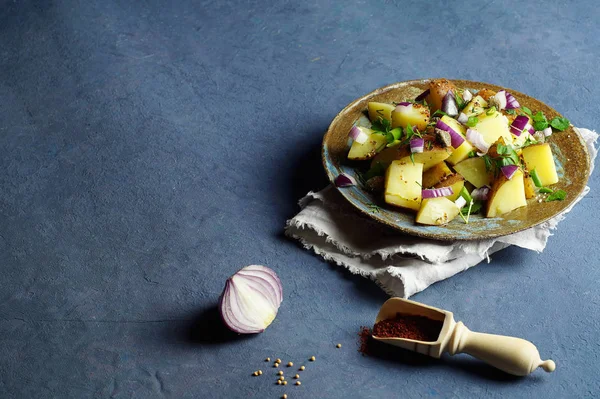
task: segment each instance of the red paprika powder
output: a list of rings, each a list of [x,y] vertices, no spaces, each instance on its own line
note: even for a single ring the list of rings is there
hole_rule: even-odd
[[[443,323],[442,321],[435,320],[422,316],[397,313],[395,318],[383,320],[375,324],[373,331],[373,336],[388,338],[403,338],[415,340],[432,342],[438,339]]]

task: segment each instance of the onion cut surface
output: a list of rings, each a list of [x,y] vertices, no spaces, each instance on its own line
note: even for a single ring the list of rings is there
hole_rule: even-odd
[[[272,322],[275,318],[283,298],[283,292],[281,282],[274,271],[264,266],[256,265],[250,265],[240,270],[228,279],[220,299],[219,308],[222,320],[229,329],[240,334],[262,333]]]

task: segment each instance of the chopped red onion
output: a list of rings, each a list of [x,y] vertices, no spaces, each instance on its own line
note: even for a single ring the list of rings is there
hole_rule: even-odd
[[[368,134],[363,131],[363,130],[356,126],[355,127],[354,125],[350,131],[349,136],[355,141],[360,144],[364,143],[368,140],[369,136]]]
[[[449,90],[443,99],[441,108],[443,112],[444,112],[448,115],[453,117],[458,115],[458,108],[454,94],[452,90]]]
[[[449,133],[451,137],[451,143],[452,147],[457,148],[464,142],[464,139],[462,135],[461,135],[441,120],[438,120],[436,124],[436,128],[445,131]]]
[[[228,328],[235,332],[242,334],[259,333],[269,326],[276,316],[283,298],[281,282],[274,271],[264,266],[252,265],[242,269],[229,278],[219,300],[219,308],[222,320]]]
[[[506,108],[507,104],[507,96],[505,91],[501,90],[494,95],[495,103],[497,106],[499,110],[504,109]]]
[[[461,112],[457,119],[459,123],[466,124],[468,122],[468,118],[467,115]]]
[[[526,129],[529,124],[529,119],[528,117],[523,115],[518,115],[513,121],[510,127],[510,130],[514,135],[519,136],[521,135],[524,129]]]
[[[552,133],[552,128],[550,127],[548,127],[543,130],[543,133],[545,137],[549,137],[553,132]]]
[[[410,145],[411,153],[422,153],[424,150],[424,139],[422,138],[414,138],[410,140]]]
[[[505,98],[506,96],[506,109],[513,109],[520,108],[520,105],[513,95],[508,92],[504,92],[506,93]]]
[[[464,101],[466,102],[470,102],[472,100],[473,96],[471,92],[467,89],[465,89],[462,96]]]
[[[425,199],[431,198],[444,197],[452,195],[454,193],[452,187],[440,187],[442,188],[427,189],[423,189],[422,192],[422,198]]]
[[[489,150],[490,145],[487,144],[484,139],[482,135],[477,131],[473,129],[467,129],[466,136],[467,140],[473,144],[479,151],[480,152],[484,154]]]
[[[514,173],[518,170],[518,166],[516,165],[505,165],[507,166],[502,166],[501,169],[502,172],[505,177],[510,180],[513,177]]]
[[[471,197],[475,200],[483,201],[487,200],[489,196],[490,188],[486,186],[482,186],[482,187],[474,189],[471,193]]]
[[[467,201],[466,200],[464,197],[460,196],[455,200],[455,202],[456,206],[460,209],[461,209],[465,206]]]
[[[425,90],[425,91],[415,98],[415,101],[419,102],[420,101],[424,100],[430,93],[430,89]]]
[[[334,182],[337,187],[344,187],[355,186],[357,183],[354,177],[344,173],[340,173],[336,178]]]

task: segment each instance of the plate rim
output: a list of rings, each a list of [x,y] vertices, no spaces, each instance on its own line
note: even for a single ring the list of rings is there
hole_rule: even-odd
[[[591,167],[591,158],[585,141],[571,123],[565,133],[576,135],[584,151],[586,160],[586,173],[584,183],[576,195],[569,195],[569,199],[559,211],[544,218],[533,224],[516,227],[508,232],[503,232],[483,234],[479,237],[451,237],[437,233],[416,231],[381,218],[372,212],[367,212],[359,207],[350,200],[342,188],[336,186],[334,182],[336,177],[327,165],[328,156],[327,141],[332,134],[333,128],[340,119],[344,118],[347,111],[358,103],[367,99],[397,88],[415,85],[423,85],[436,78],[425,78],[396,82],[380,87],[352,101],[341,110],[333,119],[323,137],[321,148],[321,158],[323,167],[331,184],[344,199],[348,203],[356,210],[378,224],[390,227],[397,231],[414,237],[418,237],[441,241],[476,241],[501,237],[520,232],[539,225],[560,214],[573,205],[584,190],[589,180]],[[461,79],[445,79],[463,84],[487,85],[492,89],[500,89],[509,91],[518,97],[529,98],[541,104],[558,115],[563,115],[539,99],[509,88],[491,83]],[[399,207],[396,212],[403,212]]]

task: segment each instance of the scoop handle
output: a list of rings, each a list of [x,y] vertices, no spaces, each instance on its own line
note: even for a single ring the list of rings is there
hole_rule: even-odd
[[[530,342],[526,340],[513,337],[474,332],[470,331],[462,322],[458,322],[455,327],[447,345],[446,349],[450,355],[461,353],[465,353],[473,356],[499,369],[511,374],[519,376],[524,376],[529,374],[539,367],[542,367],[545,371],[550,372],[554,371],[556,367],[554,361],[550,360],[542,361],[536,347]]]

